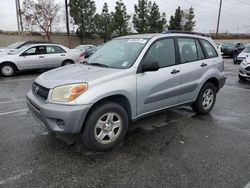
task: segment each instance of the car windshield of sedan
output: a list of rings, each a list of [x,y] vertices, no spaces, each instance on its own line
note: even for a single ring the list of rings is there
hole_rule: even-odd
[[[135,38],[131,39],[125,38],[123,39],[116,39],[111,41],[106,44],[101,48],[94,53],[87,61],[89,61],[87,63],[94,66],[94,65],[98,66],[114,68],[121,69],[126,69],[132,66],[147,43],[149,39],[139,38]]]
[[[225,43],[221,46],[223,47],[230,48],[235,48],[236,47],[236,43]]]
[[[14,43],[7,47],[10,49],[15,49],[19,47],[23,42],[18,42]]]
[[[10,55],[15,55],[29,48],[31,45],[26,45],[20,48],[15,50],[15,51],[8,53]]]

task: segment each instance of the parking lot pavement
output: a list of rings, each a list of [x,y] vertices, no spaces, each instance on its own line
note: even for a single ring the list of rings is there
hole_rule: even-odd
[[[228,187],[239,187],[244,188],[250,181],[250,105],[249,101],[250,95],[250,82],[243,83],[239,82],[237,77],[238,65],[234,65],[231,59],[225,59],[226,73],[228,78],[226,85],[218,95],[216,104],[211,114],[204,116],[197,116],[187,107],[180,107],[167,110],[161,113],[139,121],[133,124],[124,142],[116,149],[103,153],[96,153],[88,150],[81,143],[79,136],[63,135],[51,135],[35,121],[27,110],[24,98],[34,79],[38,74],[31,74],[22,75],[12,78],[0,78],[0,187],[102,187]]]

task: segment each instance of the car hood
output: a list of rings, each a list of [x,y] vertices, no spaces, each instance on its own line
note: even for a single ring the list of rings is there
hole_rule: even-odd
[[[74,83],[88,82],[87,83],[94,81],[98,79],[102,79],[105,77],[112,77],[112,75],[116,74],[122,71],[121,69],[102,68],[102,67],[84,65],[80,64],[73,64],[75,65],[71,65],[55,69],[44,73],[39,76],[35,81],[36,82],[41,85],[47,88],[51,89],[61,85],[64,85]]]
[[[239,54],[238,57],[243,57],[244,58],[250,56],[250,53],[247,53],[243,52]]]

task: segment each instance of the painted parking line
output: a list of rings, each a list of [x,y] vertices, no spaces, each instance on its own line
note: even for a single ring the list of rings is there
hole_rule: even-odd
[[[0,185],[7,184],[5,183],[10,183],[21,178],[21,177],[26,176],[32,174],[33,171],[32,170],[28,170],[30,171],[23,172],[14,176],[6,178],[7,179],[0,180]]]
[[[0,104],[3,104],[15,102],[25,101],[25,99],[15,99],[17,100],[4,101],[0,102]]]
[[[34,79],[38,76],[31,78],[17,79],[7,80],[3,79],[5,80],[0,80],[0,83],[6,83],[20,81],[29,81],[36,80]]]
[[[0,113],[0,116],[8,115],[17,113],[24,112],[28,111],[28,109],[24,109],[20,110],[12,111],[8,112]]]

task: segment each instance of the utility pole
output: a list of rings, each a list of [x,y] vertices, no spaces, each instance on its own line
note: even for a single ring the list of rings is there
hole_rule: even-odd
[[[18,0],[16,0],[16,11],[17,21],[18,35],[20,35],[20,27],[19,18],[18,5]]]
[[[23,28],[22,15],[20,4],[20,0],[17,0],[18,6],[18,10],[20,21],[21,30],[21,34],[23,34]]]
[[[216,38],[218,38],[219,27],[220,23],[221,12],[222,4],[222,0],[220,0],[220,4],[218,18],[217,27],[216,34]]]
[[[67,31],[68,41],[69,47],[71,47],[70,37],[69,24],[68,8],[68,4],[67,0],[65,0],[65,8],[66,12],[65,10],[66,14],[66,27]]]

